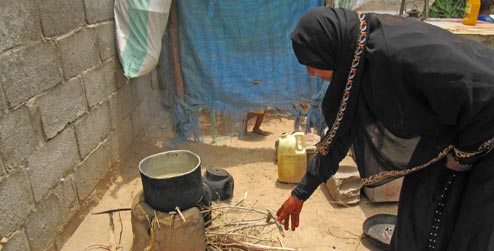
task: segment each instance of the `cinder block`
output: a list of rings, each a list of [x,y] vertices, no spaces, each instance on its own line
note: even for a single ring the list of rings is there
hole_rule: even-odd
[[[77,195],[75,185],[74,177],[72,174],[63,178],[59,184],[55,188],[52,193],[55,194],[58,199],[58,204],[60,208],[61,225],[64,226],[74,215],[79,209],[79,204],[77,199]]]
[[[101,25],[97,27],[97,35],[99,51],[100,57],[102,61],[106,61],[108,59],[113,57],[116,53],[115,30],[115,25],[112,21],[112,23],[106,23]]]
[[[2,114],[7,114],[9,112],[8,109],[7,99],[3,90],[3,88],[0,88],[0,116],[4,115]],[[1,84],[1,80],[0,82],[0,86],[2,86]]]
[[[0,157],[0,179],[7,174],[6,171],[6,170],[4,166],[3,162]]]
[[[41,21],[43,29],[45,36],[53,36],[63,34],[82,26],[86,25],[83,2],[82,0],[45,0],[43,1],[37,1],[40,3],[38,5],[40,10],[41,16]]]
[[[107,98],[112,93],[116,90],[116,81],[114,73],[115,71],[115,61],[109,61],[104,64],[100,67],[93,70],[85,74],[84,79],[84,84],[87,100],[90,107],[92,107]]]
[[[97,149],[90,154],[80,165],[76,168],[74,177],[77,189],[78,196],[81,201],[87,198],[96,186],[110,169],[111,165],[109,147],[104,144],[100,144]]]
[[[172,124],[168,121],[171,121],[171,117],[170,112],[173,110],[169,109],[165,109],[161,103],[162,99],[161,94],[159,91],[153,91],[151,97],[147,99],[147,103],[149,108],[149,114],[151,114],[148,118],[151,124],[156,124],[164,126],[169,126]]]
[[[85,10],[86,12],[87,22],[91,24],[94,23],[101,21],[113,19],[113,6],[114,0],[84,0]]]
[[[153,116],[153,112],[152,114],[151,111],[149,111],[147,102],[142,102],[132,113],[132,117],[131,122],[132,120],[133,135],[138,135],[145,128],[150,125],[150,116]]]
[[[43,251],[50,248],[53,244],[57,235],[63,229],[61,213],[56,195],[52,194],[37,204],[36,211],[30,215],[25,224],[26,231],[28,239],[31,245],[32,251]]]
[[[110,116],[110,112],[108,102],[106,102],[92,110],[87,114],[79,121],[75,124],[80,153],[83,158],[97,146],[101,142],[108,137],[111,127]]]
[[[38,102],[44,131],[47,138],[50,139],[55,136],[58,132],[62,131],[68,123],[73,122],[87,110],[83,91],[81,85],[81,80],[77,78],[61,84],[45,95],[40,97]]]
[[[36,8],[35,1],[29,0],[3,0],[1,4],[0,13],[0,30],[2,39],[0,39],[0,52],[16,46],[34,42],[35,41],[41,41],[41,27],[39,21],[39,14]]]
[[[12,235],[8,237],[8,242],[3,247],[2,251],[29,251],[31,250],[29,246],[26,235],[23,229],[19,230],[21,231],[17,231],[12,234]]]
[[[123,156],[126,152],[130,146],[134,138],[132,126],[130,116],[129,116],[120,123],[115,130],[116,130],[116,132],[118,143],[118,150],[119,156]]]
[[[117,82],[117,87],[120,88],[127,84],[130,80],[124,74],[124,72],[120,61],[118,57],[116,57],[117,61],[116,62],[116,70],[115,74]]]
[[[77,149],[77,145],[73,129],[67,129],[49,141],[48,141],[46,145],[31,155],[28,160],[28,172],[36,201],[40,201],[43,196],[53,187],[60,182],[60,179],[79,162],[79,154]]]
[[[110,101],[110,107],[111,117],[112,129],[119,125],[122,121],[128,117],[130,113],[134,108],[134,99],[132,91],[132,88],[130,84],[127,84],[117,90],[116,94],[111,96]]]
[[[149,99],[153,90],[151,86],[151,74],[147,74],[147,75],[138,78],[134,78],[130,80],[130,83],[133,89],[134,97],[135,104],[138,105],[143,101]]]
[[[118,144],[119,143],[117,131],[116,130],[112,130],[109,135],[109,139],[110,155],[112,166],[116,165],[118,162],[120,158],[120,156]]]
[[[331,176],[326,183],[329,193],[335,202],[339,204],[349,205],[358,203],[360,200],[360,192],[362,184],[358,170],[356,164],[350,156],[346,156],[339,164],[339,168],[335,175]]]
[[[150,74],[151,74],[151,85],[154,90],[159,90],[159,86],[158,79],[157,69],[156,68],[152,70]]]
[[[364,192],[371,202],[398,202],[399,200],[402,184],[403,178],[399,178],[380,186],[372,188],[366,187],[364,187]]]
[[[61,82],[62,80],[58,67],[58,60],[56,54],[55,46],[50,42],[45,42],[33,46],[13,53],[0,59],[0,79],[4,88],[9,107],[14,107],[25,101],[33,96],[40,94],[45,90]]]
[[[24,107],[20,107],[20,108],[6,115],[0,119],[0,149],[4,163],[4,167],[8,173],[19,167],[17,165],[28,156],[34,152],[39,145],[37,134],[31,124],[28,110]]]
[[[97,45],[97,37],[94,29],[85,29],[69,37],[62,38],[59,42],[62,58],[62,64],[65,78],[69,79],[94,66],[99,63],[99,53]]]
[[[8,177],[0,179],[0,213],[1,217],[0,224],[0,236],[7,236],[9,232],[13,232],[20,223],[24,221],[24,220],[34,207],[34,202],[29,184],[29,180],[25,173],[21,170],[20,170]]]

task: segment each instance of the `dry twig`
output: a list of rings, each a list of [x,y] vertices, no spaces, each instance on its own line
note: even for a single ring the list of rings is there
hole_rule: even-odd
[[[206,233],[208,248],[209,251],[239,250],[259,251],[280,250],[297,250],[290,248],[285,248],[280,238],[273,238],[273,231],[280,231],[280,235],[285,233],[277,228],[268,228],[273,225],[279,227],[273,212],[268,209],[262,210],[255,208],[255,202],[253,206],[244,205],[247,192],[242,200],[232,205],[224,205],[212,206],[210,209],[213,214],[211,224],[206,229]],[[282,245],[280,247],[275,245]]]

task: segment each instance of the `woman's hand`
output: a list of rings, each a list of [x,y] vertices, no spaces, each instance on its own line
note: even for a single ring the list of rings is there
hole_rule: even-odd
[[[293,231],[298,227],[299,223],[299,216],[303,205],[303,201],[299,199],[295,196],[291,195],[283,204],[277,211],[276,215],[278,216],[277,219],[278,222],[283,222],[285,230],[289,230],[289,222],[290,222],[289,218],[291,217],[291,230]]]
[[[471,166],[469,165],[464,165],[456,161],[456,160],[452,154],[448,154],[445,166],[450,169],[454,171],[461,172],[467,171],[471,169]]]

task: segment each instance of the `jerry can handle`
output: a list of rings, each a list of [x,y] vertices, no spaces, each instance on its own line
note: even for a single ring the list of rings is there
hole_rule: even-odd
[[[305,145],[305,136],[303,132],[297,132],[292,135],[295,137],[296,141],[296,150],[299,151],[304,151],[306,146]]]

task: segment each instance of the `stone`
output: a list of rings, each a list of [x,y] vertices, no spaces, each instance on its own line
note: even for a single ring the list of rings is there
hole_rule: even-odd
[[[29,0],[2,0],[0,11],[0,38],[0,52],[16,46],[28,44],[37,41],[41,41],[41,26],[39,22],[39,14],[37,10],[35,1]]]
[[[351,205],[359,203],[360,199],[360,191],[362,187],[362,183],[360,177],[357,167],[354,161],[351,156],[346,156],[339,164],[339,168],[337,172],[331,177],[330,177],[326,183],[326,187],[335,203],[345,205]]]
[[[40,97],[38,102],[41,116],[42,123],[45,134],[48,139],[52,138],[65,128],[66,125],[74,121],[86,111],[86,102],[82,88],[80,79],[76,78],[62,84],[58,86],[45,95]]]
[[[488,47],[492,49],[494,49],[494,36],[490,36],[475,34],[464,34],[460,36],[479,42]]]
[[[83,158],[97,146],[101,142],[108,137],[111,127],[110,116],[110,112],[108,102],[106,102],[92,110],[87,114],[79,121],[75,124],[78,142],[80,153]]]
[[[25,101],[33,96],[40,94],[44,91],[54,86],[62,81],[58,66],[58,60],[55,46],[50,42],[44,42],[15,52],[0,59],[0,81],[2,82],[9,107],[14,107]]]
[[[132,250],[144,250],[149,244],[151,238],[150,233],[150,225],[148,222],[148,218],[159,222],[159,229],[155,224],[152,228],[152,232],[154,236],[154,247],[160,250],[175,250],[204,251],[206,248],[206,241],[204,220],[198,208],[194,207],[181,211],[185,221],[177,214],[171,214],[154,210],[144,200],[144,196],[142,190],[135,196],[131,210],[131,220],[134,237]],[[156,215],[157,219],[153,217]]]
[[[380,186],[374,187],[364,187],[364,192],[371,202],[398,202],[400,196],[403,178],[404,177],[397,179],[396,179]]]
[[[0,213],[1,217],[0,224],[0,236],[7,236],[9,233],[14,231],[16,227],[22,223],[34,207],[34,202],[31,190],[29,186],[29,180],[26,174],[21,170],[20,170],[6,178],[0,179]]]
[[[79,0],[44,0],[39,2],[38,6],[40,10],[41,16],[41,21],[43,29],[44,34],[49,37],[66,33],[77,28],[86,25],[84,10],[83,1]]]
[[[92,67],[96,66],[99,62],[99,53],[97,45],[97,37],[94,29],[84,29],[68,37],[63,38],[59,40],[59,45],[62,57],[62,65],[65,79],[69,79]]]
[[[64,175],[75,167],[79,161],[79,155],[76,140],[73,129],[67,129],[49,141],[48,141],[46,145],[31,155],[28,160],[28,173],[31,180],[31,185],[33,189],[35,200],[40,201],[43,196],[53,187],[60,182]]]

